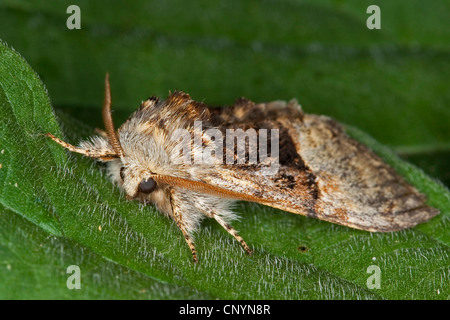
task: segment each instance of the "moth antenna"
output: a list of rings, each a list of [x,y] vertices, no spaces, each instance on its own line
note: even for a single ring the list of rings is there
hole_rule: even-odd
[[[116,153],[119,157],[123,157],[124,154],[120,142],[117,132],[115,129],[112,117],[111,110],[111,95],[109,79],[109,73],[106,73],[105,80],[105,89],[104,102],[102,110],[102,115],[105,128],[109,142]]]
[[[114,154],[102,151],[96,150],[83,149],[83,148],[76,147],[58,138],[52,134],[50,133],[46,133],[45,135],[63,147],[69,150],[69,151],[79,153],[84,155],[85,156],[102,160],[103,161],[109,161],[117,159],[118,155],[114,153]]]
[[[171,186],[189,190],[197,192],[225,198],[230,199],[248,201],[253,202],[266,203],[268,204],[273,201],[260,199],[247,194],[240,193],[235,191],[224,189],[220,187],[214,186],[203,182],[176,177],[171,176],[159,175],[154,175],[150,177],[158,182],[162,182]]]

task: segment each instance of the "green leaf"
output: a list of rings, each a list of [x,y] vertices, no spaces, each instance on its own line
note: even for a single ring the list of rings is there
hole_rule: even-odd
[[[56,291],[41,289],[40,297],[71,297],[71,292],[65,287],[64,272],[68,265],[79,265],[90,281],[84,282],[79,297],[139,297],[139,291],[150,283],[151,291],[144,291],[144,297],[211,297],[225,299],[348,299],[409,298],[448,298],[449,238],[445,231],[448,221],[450,197],[445,187],[427,177],[419,170],[395,157],[389,151],[355,129],[349,131],[376,150],[421,190],[428,194],[431,204],[441,209],[441,216],[412,230],[388,234],[367,233],[251,204],[243,204],[238,210],[244,218],[236,226],[256,250],[251,258],[217,225],[208,223],[196,237],[200,263],[196,265],[191,262],[191,256],[182,236],[173,223],[160,215],[150,206],[145,207],[126,200],[107,180],[101,166],[77,155],[70,155],[41,135],[48,131],[60,134],[43,85],[32,70],[19,55],[2,44],[0,51],[2,62],[0,72],[1,93],[0,98],[2,165],[0,175],[3,187],[0,197],[2,205],[2,263],[8,271],[3,283],[14,288],[0,294],[8,298],[19,298],[24,293],[23,284],[13,285],[18,276],[35,277],[35,286],[41,287],[48,282]],[[366,287],[367,267],[377,264],[382,270],[383,284],[380,290],[371,290]],[[76,130],[77,121],[63,115],[64,133],[71,137],[80,137]],[[119,295],[114,285],[102,286],[109,280],[118,285],[127,282],[126,290]],[[166,295],[158,295],[155,290],[164,287]],[[96,284],[95,274],[103,279]]]
[[[129,1],[127,10],[109,1],[52,1],[4,0],[0,5],[0,36],[23,55],[49,88],[52,103],[58,108],[57,122],[45,88],[31,68],[17,53],[0,44],[0,269],[0,298],[155,298],[356,299],[449,299],[449,191],[440,183],[428,177],[420,170],[396,157],[388,146],[403,154],[443,181],[448,173],[450,100],[448,47],[450,32],[443,24],[450,8],[447,2],[425,3],[415,0],[404,3],[392,1],[227,1],[218,5],[209,1],[191,2],[188,8],[179,0],[159,2],[136,0]],[[349,132],[375,150],[412,183],[428,195],[430,204],[442,210],[439,216],[411,230],[387,234],[367,233],[251,204],[241,204],[237,209],[243,219],[234,225],[256,253],[249,258],[220,226],[208,220],[196,237],[200,263],[193,266],[189,250],[175,225],[150,207],[127,201],[109,182],[102,166],[80,156],[69,154],[42,135],[49,131],[74,143],[92,134],[93,128],[101,126],[102,81],[106,71],[110,71],[116,123],[125,120],[142,100],[153,94],[165,97],[169,89],[182,89],[198,100],[217,105],[231,104],[236,97],[245,96],[256,101],[298,98],[306,112],[326,114],[350,125]],[[368,4],[378,4],[382,11],[382,30],[370,31],[364,26]],[[78,3],[82,13],[82,30],[68,30],[66,7]],[[66,285],[69,265],[78,265],[81,270],[81,290],[69,290]],[[381,269],[381,289],[369,289],[367,269],[374,264]]]
[[[184,287],[163,283],[133,270],[125,266],[120,265],[69,239],[50,235],[41,228],[31,223],[16,213],[0,206],[0,267],[1,271],[0,284],[0,299],[4,300],[13,299],[208,299],[212,297],[189,287]],[[67,273],[67,268],[73,265],[79,266],[81,273],[81,290],[69,290],[67,284],[68,279],[73,273]]]

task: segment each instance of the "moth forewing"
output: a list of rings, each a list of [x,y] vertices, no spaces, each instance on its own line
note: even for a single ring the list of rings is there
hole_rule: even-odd
[[[92,139],[81,142],[79,147],[72,146],[49,133],[46,135],[68,150],[106,162],[113,182],[117,184],[125,191],[127,199],[153,203],[160,212],[173,219],[182,233],[192,253],[193,261],[197,262],[197,254],[192,235],[204,217],[213,218],[240,243],[247,253],[253,252],[229,222],[237,217],[230,208],[235,200],[250,201],[354,228],[372,231],[394,231],[412,227],[438,214],[437,210],[426,205],[426,198],[421,194],[368,148],[347,136],[338,123],[328,117],[305,114],[295,100],[288,102],[279,101],[257,104],[242,98],[232,107],[210,110],[203,104],[192,100],[188,94],[176,91],[163,101],[153,97],[143,102],[138,110],[116,131],[111,114],[111,97],[108,74],[105,81],[105,96],[102,112],[105,129]],[[246,140],[241,147],[258,141],[250,150],[265,151],[256,157],[246,154],[244,160],[238,157],[239,148],[233,144],[237,136],[227,137],[226,133],[239,131]],[[188,156],[180,154],[181,149],[172,134],[180,130],[185,130],[191,152]],[[202,163],[203,151],[219,150],[219,158]],[[270,156],[262,144],[269,141],[267,130],[275,130],[275,139],[270,140]],[[276,163],[275,170],[268,170],[267,166]],[[211,145],[220,141],[223,145]],[[216,136],[224,134],[223,139]]]
[[[274,114],[272,104],[254,104],[248,101],[244,109],[241,104],[222,111],[216,117],[228,120],[227,127],[245,124],[246,128],[260,126],[278,128],[280,132],[280,165],[275,175],[260,175],[260,168],[253,166],[239,166],[218,170],[215,174],[201,177],[204,181],[217,186],[227,186],[240,193],[251,194],[265,204],[283,210],[308,216],[362,230],[384,232],[394,231],[412,227],[433,217],[438,214],[438,210],[426,205],[426,198],[407,182],[378,156],[366,146],[349,137],[337,122],[327,117],[307,114],[301,114],[296,118],[291,117],[300,109],[293,103],[277,104],[278,112]],[[239,118],[236,122],[231,114],[239,113]]]

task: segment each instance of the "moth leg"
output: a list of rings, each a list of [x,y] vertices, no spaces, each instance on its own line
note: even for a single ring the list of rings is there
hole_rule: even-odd
[[[173,212],[173,216],[176,223],[178,227],[181,231],[192,253],[193,258],[193,262],[196,263],[198,262],[197,254],[196,251],[195,246],[191,237],[187,231],[182,219],[181,214],[178,213],[176,209]]]
[[[171,192],[172,196],[170,197],[171,201],[172,212],[172,216],[177,225],[177,226],[181,231],[192,253],[193,258],[193,262],[196,263],[198,262],[197,255],[194,243],[192,238],[189,233],[185,223],[183,220],[181,211],[179,207],[174,203],[174,191],[172,188]]]
[[[231,225],[224,220],[218,215],[214,214],[213,217],[221,226],[239,242],[247,253],[247,254],[251,255],[253,252],[244,240]]]
[[[50,138],[57,143],[70,151],[82,154],[88,157],[95,158],[105,161],[113,160],[119,157],[115,154],[110,153],[106,152],[101,152],[97,150],[92,150],[84,149],[77,147],[74,146],[68,143],[63,141],[55,136],[49,133],[44,134]]]
[[[107,135],[106,131],[103,130],[98,128],[96,128],[94,129],[95,133],[97,133],[98,134],[104,138],[108,139],[108,135]]]

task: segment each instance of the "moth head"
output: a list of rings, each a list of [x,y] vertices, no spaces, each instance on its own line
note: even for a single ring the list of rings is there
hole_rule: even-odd
[[[119,135],[114,126],[111,111],[111,95],[110,91],[109,78],[107,73],[105,80],[105,95],[102,114],[105,130],[103,140],[104,148],[109,148],[114,157],[100,160],[108,162],[108,167],[112,180],[124,189],[129,199],[133,199],[148,200],[154,202],[164,201],[168,194],[168,189],[174,188],[190,190],[194,190],[211,194],[217,194],[218,190],[214,191],[206,184],[183,178],[155,173],[159,168],[162,162],[166,162],[164,158],[164,152],[157,151],[143,159],[139,143],[127,144],[124,152]],[[158,136],[157,132],[162,133],[156,129],[152,137]],[[155,158],[159,154],[163,159]],[[173,170],[169,173],[174,174]],[[164,139],[155,139],[161,141]]]
[[[107,73],[105,80],[105,96],[102,111],[102,116],[109,145],[116,157],[116,159],[112,159],[108,164],[109,171],[112,176],[113,181],[117,182],[126,192],[128,198],[134,198],[138,197],[149,198],[145,195],[149,195],[156,191],[158,187],[157,183],[151,176],[151,172],[140,166],[129,162],[130,160],[123,150],[118,133],[115,128],[111,112],[111,97],[109,80],[109,76]]]
[[[142,167],[132,164],[124,163],[120,160],[117,160],[108,162],[108,171],[112,181],[121,187],[126,193],[127,199],[139,199],[154,202],[154,195],[166,190],[168,187],[158,183],[153,177],[151,172]]]
[[[250,196],[210,185],[194,179],[188,174],[182,175],[171,166],[167,167],[167,163],[164,152],[157,152],[161,149],[156,148],[154,154],[143,154],[132,147],[139,147],[142,141],[129,145],[125,144],[126,149],[123,148],[119,135],[114,126],[111,111],[111,97],[109,79],[109,74],[105,76],[105,94],[102,114],[105,130],[101,135],[93,138],[89,141],[82,141],[79,147],[75,147],[49,133],[45,134],[66,149],[107,163],[112,180],[125,190],[127,198],[155,202],[158,207],[167,206],[171,189],[184,190],[189,190],[193,192],[219,197],[239,200],[254,201],[259,200]],[[183,99],[188,99],[187,95],[173,95],[171,103],[177,103]],[[151,136],[156,137],[160,132],[160,142],[165,134],[161,131],[155,130]],[[166,163],[165,169],[161,170],[162,163]],[[162,154],[161,158],[155,157]],[[137,161],[139,157],[142,161]],[[183,117],[190,114],[186,113]]]

